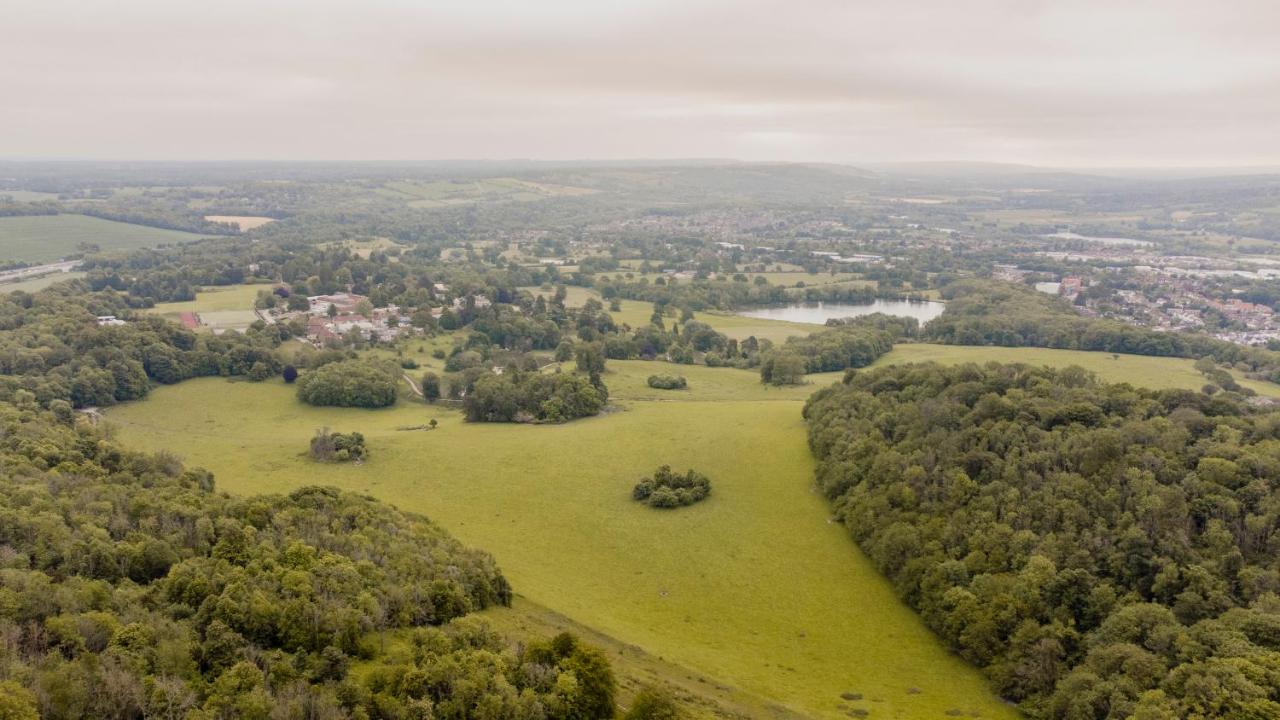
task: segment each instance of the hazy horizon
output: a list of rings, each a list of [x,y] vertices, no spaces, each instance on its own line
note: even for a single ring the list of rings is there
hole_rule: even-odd
[[[543,3],[380,0],[365,4],[237,1],[213,5],[131,0],[109,6],[53,0],[10,7],[0,31],[0,76],[14,98],[0,117],[0,158],[12,160],[410,162],[477,160],[597,161],[714,159],[867,165],[909,162],[991,162],[1069,169],[1271,168],[1280,165],[1280,61],[1271,31],[1280,21],[1280,6],[1258,0],[1115,3],[988,0],[968,4],[773,0],[594,3],[566,0]]]

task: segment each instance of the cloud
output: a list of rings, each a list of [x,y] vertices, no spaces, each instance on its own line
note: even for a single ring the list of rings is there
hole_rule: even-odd
[[[1280,54],[1272,32],[1280,23],[1280,4],[1259,1],[1069,2],[978,0],[967,2],[708,0],[697,2],[468,1],[284,2],[147,2],[93,3],[26,0],[8,11],[0,29],[0,77],[11,100],[0,111],[0,155],[166,158],[419,159],[454,157],[616,157],[737,156],[752,159],[848,161],[962,159],[1081,165],[1274,164],[1280,161],[1280,140],[1272,128],[1280,112]]]

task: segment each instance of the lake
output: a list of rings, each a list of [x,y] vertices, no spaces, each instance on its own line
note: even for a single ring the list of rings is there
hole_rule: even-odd
[[[833,302],[801,303],[784,306],[764,307],[741,311],[736,313],[746,317],[823,325],[830,319],[848,318],[878,313],[896,316],[915,318],[923,325],[943,312],[945,304],[940,302],[924,301],[878,300],[868,304],[857,304]]]

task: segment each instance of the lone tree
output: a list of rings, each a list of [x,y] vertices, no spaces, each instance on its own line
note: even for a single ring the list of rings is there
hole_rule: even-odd
[[[433,403],[441,397],[441,389],[439,376],[432,372],[426,372],[422,378],[421,389],[423,394],[424,400],[429,403]]]
[[[298,371],[293,365],[286,365],[283,369],[282,376],[285,383],[291,384],[298,378]]]

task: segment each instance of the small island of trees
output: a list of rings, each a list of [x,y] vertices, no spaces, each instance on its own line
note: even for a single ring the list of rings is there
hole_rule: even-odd
[[[668,390],[687,389],[687,380],[683,376],[665,375],[652,375],[647,378],[647,383],[650,388]]]
[[[364,437],[360,432],[342,433],[332,432],[327,428],[317,430],[310,443],[309,454],[311,458],[320,462],[362,462],[368,455]]]
[[[704,499],[710,494],[711,484],[708,477],[692,469],[683,474],[676,473],[667,465],[663,465],[650,477],[644,478],[633,488],[632,498],[655,508],[673,508],[691,505]]]
[[[296,383],[300,400],[311,405],[325,406],[379,408],[394,405],[397,395],[397,374],[371,362],[356,360],[347,360],[326,364],[299,376]]]

